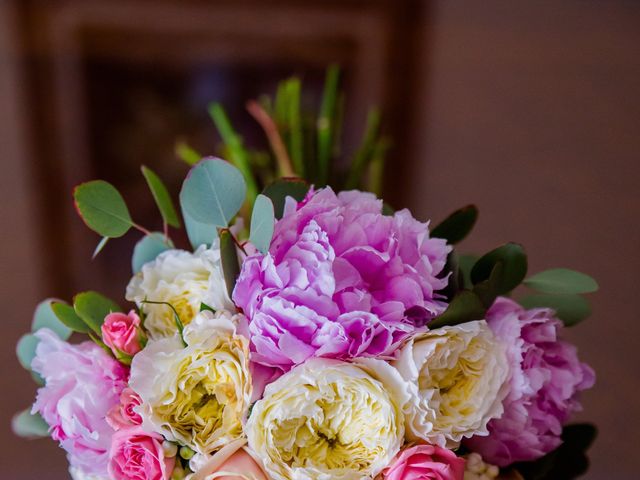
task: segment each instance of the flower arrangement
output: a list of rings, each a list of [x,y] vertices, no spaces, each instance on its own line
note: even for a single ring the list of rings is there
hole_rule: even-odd
[[[379,136],[377,113],[371,115],[365,139],[348,172],[336,175],[332,168],[339,132],[338,72],[331,67],[316,125],[301,123],[299,79],[284,81],[275,99],[249,103],[249,111],[263,127],[272,149],[272,171],[255,165],[256,153],[245,148],[218,104],[210,109],[223,138],[228,161],[203,156],[181,143],[179,155],[192,165],[180,191],[180,208],[191,248],[176,248],[167,228],[182,225],[169,193],[157,174],[144,166],[142,170],[164,220],[164,232],[150,232],[134,222],[120,193],[105,181],[90,181],[73,192],[77,210],[88,226],[103,237],[96,251],[133,228],[144,232],[132,255],[133,276],[126,288],[127,308],[93,290],[77,294],[71,303],[49,299],[37,306],[32,329],[17,345],[18,358],[39,385],[35,404],[14,418],[14,430],[25,437],[49,436],[66,451],[74,480],[213,480],[490,479],[574,478],[586,470],[585,452],[596,432],[590,424],[567,425],[572,414],[580,409],[579,394],[594,384],[594,372],[578,359],[575,347],[560,338],[563,330],[588,316],[589,308],[582,294],[597,290],[596,282],[582,273],[558,268],[527,276],[527,258],[522,246],[510,242],[478,257],[460,254],[454,246],[471,231],[479,213],[473,205],[460,209],[435,227],[414,218],[409,210],[394,211],[375,195],[355,188],[377,191],[386,141]],[[315,128],[316,155],[303,156],[305,129]],[[512,293],[521,284],[539,293],[514,299]],[[88,337],[83,341],[69,343],[70,335]]]

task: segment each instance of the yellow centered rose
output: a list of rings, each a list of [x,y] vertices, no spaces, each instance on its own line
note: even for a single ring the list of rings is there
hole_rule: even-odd
[[[502,401],[506,393],[504,383],[509,373],[503,347],[495,338],[485,321],[474,321],[455,326],[439,328],[414,337],[400,350],[393,364],[410,385],[412,397],[405,410],[407,422],[407,437],[411,440],[425,440],[431,443],[450,448],[455,448],[463,437],[489,434],[486,426],[490,419],[501,415],[503,411]]]
[[[127,287],[126,296],[127,300],[134,301],[145,315],[144,326],[148,331],[151,338],[171,337],[177,330],[173,312],[168,306],[147,303],[143,301],[163,302],[171,304],[176,310],[183,324],[187,326],[199,312],[203,303],[216,310],[226,309],[230,310],[235,308],[228,297],[220,262],[220,251],[215,245],[208,249],[203,246],[193,253],[181,250],[169,250],[160,254],[155,260],[144,265],[139,273],[132,278]]]
[[[317,358],[308,361],[292,370],[267,387],[263,398],[256,403],[246,426],[249,445],[263,461],[265,469],[274,480],[349,480],[375,476],[384,468],[398,451],[404,440],[404,433],[402,407],[408,396],[406,389],[396,371],[383,361],[370,359],[351,364],[338,361]]]
[[[236,322],[240,315],[233,317],[228,312],[222,311],[215,314],[207,311],[199,314],[184,330],[185,347],[178,337],[150,341],[144,349],[135,356],[132,363],[130,385],[142,400],[141,414],[143,418],[143,424],[167,437],[202,454],[207,454],[229,442],[242,436],[242,424],[247,414],[251,392],[251,381],[249,371],[249,342],[247,338],[236,333]]]

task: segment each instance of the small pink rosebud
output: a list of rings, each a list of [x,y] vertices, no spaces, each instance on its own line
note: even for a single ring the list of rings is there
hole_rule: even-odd
[[[107,422],[113,429],[117,431],[121,429],[133,426],[137,426],[142,424],[142,417],[133,409],[139,406],[142,402],[140,398],[130,387],[126,387],[122,392],[120,398],[119,403],[112,408],[108,413],[106,417]]]
[[[132,356],[142,350],[140,325],[141,323],[139,316],[132,310],[127,314],[116,312],[107,315],[101,328],[103,341],[114,353],[117,357],[122,354]]]

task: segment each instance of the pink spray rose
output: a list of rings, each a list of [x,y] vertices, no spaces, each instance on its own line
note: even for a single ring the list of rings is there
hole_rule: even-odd
[[[268,254],[254,254],[245,260],[233,296],[250,321],[253,361],[285,371],[311,357],[347,358],[391,355],[401,342],[444,310],[446,305],[438,291],[446,287],[448,280],[442,273],[450,248],[443,239],[429,238],[428,224],[416,221],[406,209],[391,216],[382,214],[382,202],[372,194],[355,191],[340,192],[337,196],[329,187],[308,194],[307,198],[298,204],[288,198],[283,218],[277,222]]]
[[[197,471],[190,480],[244,480],[248,479],[253,480],[269,480],[259,463],[247,452],[245,445],[247,439],[239,439],[228,444],[213,455],[210,460]]]
[[[146,432],[139,427],[120,429],[113,435],[110,453],[110,459],[108,468],[110,477],[114,480],[169,480],[175,464],[175,458],[166,458],[162,446],[162,435]]]
[[[112,408],[107,415],[106,419],[110,426],[115,430],[119,430],[123,428],[140,425],[142,424],[142,417],[133,409],[142,403],[140,398],[131,388],[127,387],[121,393],[119,403]]]
[[[140,319],[133,309],[127,314],[116,312],[107,315],[101,328],[102,332],[102,337],[105,344],[110,347],[116,356],[121,352],[132,357],[143,348],[141,341]]]
[[[593,369],[578,360],[576,347],[558,339],[558,333],[562,328],[562,324],[554,315],[552,310],[540,308],[526,310],[510,299],[498,298],[487,313],[486,320],[496,335],[507,347],[507,354],[511,372],[509,381],[510,391],[504,402],[504,414],[499,418],[491,420],[488,425],[489,436],[472,438],[466,441],[466,446],[482,455],[487,462],[503,467],[518,461],[534,460],[553,450],[560,445],[563,426],[573,412],[580,410],[578,393],[593,386],[595,379]]]
[[[39,412],[50,427],[51,436],[67,451],[70,464],[87,475],[106,476],[109,450],[113,433],[105,418],[108,412],[118,403],[120,395],[126,384],[128,369],[105,353],[102,349],[91,341],[73,345],[63,341],[51,330],[44,328],[35,333],[40,341],[36,349],[36,354],[31,367],[45,379],[45,386],[39,389],[31,412]]]
[[[426,444],[420,444],[405,449],[399,453],[389,466],[382,473],[382,480],[463,480],[465,467],[464,459],[456,456],[451,450]]]

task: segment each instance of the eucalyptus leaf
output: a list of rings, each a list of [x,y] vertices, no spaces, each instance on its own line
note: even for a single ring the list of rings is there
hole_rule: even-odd
[[[268,251],[272,238],[275,224],[274,207],[272,201],[266,196],[261,194],[257,196],[252,212],[250,232],[250,240],[253,244],[260,252],[265,253]]]
[[[97,335],[101,335],[101,327],[105,318],[109,313],[121,311],[120,307],[114,302],[100,293],[93,291],[88,291],[77,294],[74,298],[74,308],[77,314]]]
[[[598,290],[598,284],[593,278],[583,273],[568,269],[562,268],[557,268],[544,271],[536,274],[524,280],[524,284],[528,287],[543,293],[560,294],[577,294],[594,292]]]
[[[521,283],[526,276],[527,268],[527,257],[521,245],[513,243],[508,243],[497,248],[482,256],[474,265],[470,273],[471,280],[474,285],[489,279],[497,263],[502,263],[503,267],[498,278],[494,278],[493,283],[494,291],[496,295],[500,295],[508,293]]]
[[[299,178],[282,178],[269,185],[263,190],[262,194],[267,197],[272,201],[274,209],[274,214],[277,219],[282,219],[286,197],[290,196],[299,202],[304,199],[309,190],[309,185],[303,180]]]
[[[468,290],[462,290],[454,297],[445,311],[428,324],[429,328],[433,329],[445,326],[449,326],[467,322],[474,320],[478,320],[483,319],[486,312],[486,309],[479,297],[475,293]]]
[[[47,328],[53,331],[61,340],[66,340],[70,337],[72,330],[59,320],[52,308],[52,303],[57,300],[52,299],[48,299],[38,304],[35,310],[32,322],[32,333],[42,328]]]
[[[162,233],[154,232],[149,235],[144,236],[141,240],[136,243],[132,258],[132,269],[134,274],[140,272],[143,265],[154,260],[161,253],[174,247],[170,239],[169,241]]]
[[[39,413],[31,414],[30,409],[26,409],[12,417],[12,430],[17,436],[27,438],[43,438],[49,436],[49,425],[44,420]]]
[[[201,245],[206,245],[208,248],[212,243],[218,236],[217,230],[214,225],[201,222],[194,220],[183,208],[182,212],[186,230],[189,240],[194,250],[198,248]]]
[[[550,308],[555,310],[557,317],[568,327],[575,325],[588,317],[591,313],[591,309],[588,302],[584,297],[573,294],[560,295],[546,294],[537,294],[524,297],[519,302],[522,306],[528,309],[533,308]]]
[[[16,347],[16,354],[20,363],[22,367],[28,370],[31,370],[31,363],[34,358],[36,354],[36,348],[40,340],[36,336],[32,334],[24,334],[19,340]]]
[[[108,242],[110,238],[108,237],[103,237],[100,241],[96,246],[92,255],[92,259],[95,259],[97,256],[104,248]]]
[[[175,148],[175,152],[178,157],[184,162],[192,166],[198,163],[202,159],[202,155],[194,149],[184,142],[177,142]]]
[[[228,229],[220,230],[220,249],[222,269],[229,297],[232,298],[233,291],[235,287],[236,281],[240,273],[240,269],[236,247],[233,237]]]
[[[80,215],[88,227],[104,237],[116,238],[122,236],[134,225],[126,204],[118,190],[106,181],[96,180],[78,185],[74,191],[74,198],[76,207]]]
[[[226,228],[240,209],[246,198],[247,188],[242,174],[236,167],[225,161],[217,158],[209,157],[204,159],[191,169],[183,185],[180,195],[180,200],[183,210],[194,220],[204,224],[222,228]]]
[[[173,227],[178,228],[181,226],[177,213],[170,195],[165,185],[159,176],[149,168],[142,165],[141,170],[149,187],[160,212],[164,222]]]
[[[478,209],[473,205],[468,205],[454,212],[438,225],[431,231],[431,236],[434,237],[446,239],[448,243],[455,244],[461,241],[469,234],[476,222],[478,217]]]
[[[72,306],[66,304],[61,302],[53,302],[51,305],[52,310],[61,323],[62,323],[74,332],[83,333],[87,333],[91,332],[91,328],[80,318]]]

